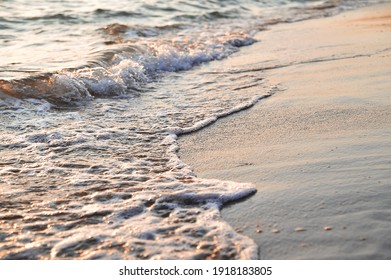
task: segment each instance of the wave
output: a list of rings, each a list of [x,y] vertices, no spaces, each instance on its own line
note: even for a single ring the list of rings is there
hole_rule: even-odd
[[[76,22],[80,22],[80,18],[74,15],[69,15],[61,13],[57,13],[55,14],[50,14],[41,16],[29,17],[25,18],[25,20],[35,21],[38,20],[57,20],[64,21],[68,23]]]
[[[49,73],[16,80],[0,80],[0,92],[18,98],[37,98],[44,99],[58,106],[80,106],[96,97],[131,97],[140,93],[152,82],[167,72],[174,72],[188,70],[204,62],[223,59],[235,52],[242,46],[253,44],[255,40],[245,33],[236,32],[228,35],[222,34],[213,38],[201,35],[192,41],[187,38],[176,38],[175,40],[158,38],[154,40],[148,40],[138,44],[130,44],[118,49],[101,53],[98,58],[87,66],[76,69],[65,70],[54,73]],[[113,27],[117,33],[125,31],[127,27],[118,24]]]

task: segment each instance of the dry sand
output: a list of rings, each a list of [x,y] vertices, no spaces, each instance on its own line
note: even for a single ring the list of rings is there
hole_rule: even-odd
[[[216,178],[241,182],[253,182],[259,191],[251,198],[223,209],[222,215],[233,227],[254,239],[259,246],[261,259],[391,259],[391,5],[387,4],[344,13],[334,17],[276,26],[257,35],[260,42],[247,48],[224,62],[226,68],[257,72],[272,84],[277,84],[281,91],[250,109],[220,120],[215,124],[200,131],[180,138],[180,158],[191,166],[199,177]]]

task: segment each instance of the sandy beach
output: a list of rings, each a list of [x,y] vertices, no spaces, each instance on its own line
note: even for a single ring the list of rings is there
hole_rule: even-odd
[[[269,98],[261,101],[252,108],[219,120],[214,124],[197,132],[183,136],[179,139],[181,160],[190,165],[198,177],[219,179],[254,183],[258,192],[248,199],[226,207],[222,210],[222,216],[239,232],[252,238],[259,245],[260,259],[391,259],[391,253],[391,79],[391,4],[386,4],[343,13],[332,17],[273,26],[270,30],[259,32],[257,36],[258,43],[246,48],[223,62],[226,69],[239,69],[253,73],[260,72],[267,82],[278,87],[278,92]]]

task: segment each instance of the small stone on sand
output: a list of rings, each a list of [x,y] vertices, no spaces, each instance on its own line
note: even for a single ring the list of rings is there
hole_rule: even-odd
[[[242,233],[244,231],[240,228],[238,227],[234,229],[236,230],[235,231],[239,233]]]
[[[298,227],[296,228],[295,229],[296,232],[302,232],[307,230],[301,227]]]
[[[324,229],[325,231],[329,231],[333,229],[331,226],[325,226]]]
[[[271,232],[274,233],[278,233],[281,231],[277,229],[272,229]]]

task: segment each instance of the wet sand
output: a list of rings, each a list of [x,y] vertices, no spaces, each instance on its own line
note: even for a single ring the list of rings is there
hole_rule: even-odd
[[[278,85],[279,92],[250,109],[220,120],[216,123],[198,132],[180,137],[180,154],[182,160],[190,165],[199,177],[255,183],[258,192],[247,200],[228,206],[222,210],[222,216],[238,231],[254,239],[259,247],[261,259],[391,259],[391,27],[391,4],[386,4],[344,13],[333,17],[275,26],[270,30],[257,33],[258,42],[223,62],[227,68],[257,72],[271,84]]]

